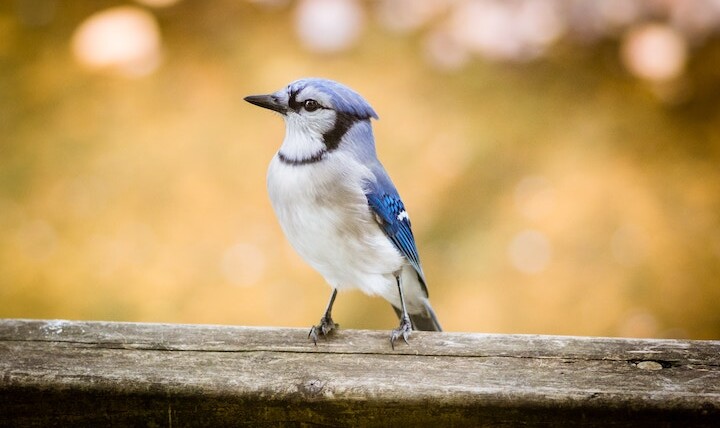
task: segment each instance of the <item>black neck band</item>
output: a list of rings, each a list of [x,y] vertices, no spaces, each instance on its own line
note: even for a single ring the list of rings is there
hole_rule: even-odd
[[[298,166],[316,163],[322,160],[329,151],[323,149],[315,154],[307,158],[299,159],[292,159],[288,158],[280,152],[278,152],[278,158],[282,163],[294,166]]]

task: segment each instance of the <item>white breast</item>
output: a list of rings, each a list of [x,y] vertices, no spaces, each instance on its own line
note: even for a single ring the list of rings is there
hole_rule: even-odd
[[[334,287],[339,289],[357,287],[369,294],[380,294],[387,298],[397,293],[393,273],[399,271],[406,262],[375,222],[362,187],[364,180],[372,179],[371,172],[353,159],[350,155],[339,150],[328,153],[321,162],[303,165],[289,165],[281,162],[276,155],[269,167],[267,184],[271,202],[285,235],[296,251]]]

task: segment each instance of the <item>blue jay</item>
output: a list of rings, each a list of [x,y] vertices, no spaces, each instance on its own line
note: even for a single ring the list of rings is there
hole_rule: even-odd
[[[319,333],[325,336],[339,326],[332,321],[331,312],[338,291],[355,287],[370,295],[380,295],[391,303],[400,320],[399,327],[391,332],[390,340],[392,348],[400,337],[406,342],[412,330],[442,331],[429,301],[426,283],[411,229],[410,219],[397,190],[376,155],[375,143],[370,120],[379,118],[370,105],[355,91],[335,81],[316,78],[298,80],[272,94],[247,96],[245,101],[278,113],[285,119],[286,129],[284,141],[269,165],[267,183],[271,203],[286,237],[303,259],[322,275],[332,288],[332,294],[320,324],[312,327],[309,336],[316,345]]]

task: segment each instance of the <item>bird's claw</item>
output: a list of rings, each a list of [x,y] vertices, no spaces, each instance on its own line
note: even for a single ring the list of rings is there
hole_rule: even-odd
[[[412,324],[410,318],[404,315],[401,319],[400,324],[398,328],[393,330],[391,334],[390,340],[392,349],[395,350],[394,345],[397,340],[402,337],[403,341],[408,345],[408,339],[412,330]]]
[[[320,324],[312,326],[308,335],[308,338],[312,339],[312,340],[316,346],[320,334],[326,338],[329,333],[335,329],[339,327],[339,325],[333,322],[333,320],[329,317],[323,316],[320,321]]]

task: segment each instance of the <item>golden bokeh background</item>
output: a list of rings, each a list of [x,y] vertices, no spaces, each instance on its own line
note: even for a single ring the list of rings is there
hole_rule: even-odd
[[[695,338],[720,338],[720,7],[713,1],[470,0],[417,2],[396,0],[214,1],[142,0],[137,2],[20,0],[0,4],[0,318],[51,318],[308,327],[319,319],[331,291],[285,242],[265,194],[265,171],[285,133],[281,118],[243,102],[245,95],[271,92],[300,77],[317,76],[339,80],[362,93],[382,118],[374,124],[379,154],[409,208],[435,311],[447,331]],[[397,321],[387,302],[355,292],[340,294],[333,315],[344,328],[394,328]]]

